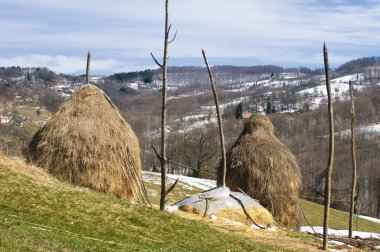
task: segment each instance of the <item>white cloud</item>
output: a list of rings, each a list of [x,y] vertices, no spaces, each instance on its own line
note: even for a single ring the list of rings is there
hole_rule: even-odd
[[[86,58],[83,58],[75,56],[67,56],[59,55],[55,56],[45,55],[38,55],[34,54],[36,55],[20,56],[8,58],[0,58],[0,66],[38,67],[47,67],[52,70],[58,73],[64,73],[81,74],[85,73],[86,63]],[[130,64],[112,59],[107,59],[103,60],[91,60],[91,73],[95,74],[104,73],[111,73],[125,71],[132,71],[137,69],[154,68],[153,64],[139,67],[136,65]]]
[[[210,57],[252,59],[252,63],[269,64],[322,66],[320,54],[323,41],[327,43],[330,50],[336,57],[332,63],[341,64],[343,60],[378,54],[378,46],[380,39],[380,2],[375,0],[353,1],[332,0],[328,1],[308,0],[289,0],[285,1],[269,0],[263,1],[241,0],[205,0],[177,1],[171,0],[169,5],[170,11],[170,20],[173,25],[173,30],[178,30],[177,40],[170,46],[170,58],[201,58],[201,48],[205,49]],[[108,0],[55,1],[45,0],[1,0],[0,7],[6,14],[0,16],[0,32],[7,35],[0,40],[0,55],[7,59],[15,59],[21,55],[30,60],[37,60],[30,55],[66,55],[66,59],[60,61],[59,56],[48,56],[51,60],[45,60],[62,72],[75,71],[80,67],[65,61],[79,62],[87,48],[91,48],[99,61],[100,69],[121,69],[123,65],[139,68],[145,66],[151,50],[158,58],[162,52],[164,1],[152,0]]]

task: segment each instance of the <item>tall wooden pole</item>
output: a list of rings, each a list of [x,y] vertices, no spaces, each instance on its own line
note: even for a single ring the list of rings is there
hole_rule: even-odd
[[[88,50],[87,61],[86,73],[86,77],[85,84],[89,84],[90,74],[90,68],[91,54],[90,50]]]
[[[356,184],[356,165],[355,144],[355,120],[356,120],[355,116],[354,97],[353,92],[352,83],[353,82],[349,81],[349,86],[351,105],[351,114],[352,118],[351,123],[351,148],[352,164],[351,193],[350,209],[349,222],[349,238],[352,238],[353,226],[353,217],[355,204]]]
[[[211,70],[208,64],[204,49],[202,51],[203,56],[209,75],[212,89],[214,97],[216,108],[217,115],[218,119],[218,123],[220,136],[220,140],[223,163],[223,187],[226,186],[226,153],[224,139],[223,129],[222,125],[222,121],[219,109],[219,103],[215,85]]]
[[[167,63],[168,57],[167,59],[168,38],[169,34],[168,19],[168,0],[166,0],[165,7],[165,32],[164,47],[164,51],[162,69],[163,69],[162,78],[163,85],[162,86],[162,106],[161,129],[161,160],[160,158],[161,164],[161,189],[160,206],[160,210],[165,210],[166,196],[166,161],[167,163],[166,154],[166,131],[165,133],[166,125],[166,117],[167,95],[167,89],[166,85],[167,79]]]
[[[329,66],[328,59],[328,53],[326,45],[325,46],[325,42],[323,48],[324,58],[325,74],[326,80],[326,84],[328,100],[329,127],[330,138],[329,139],[329,146],[330,152],[329,150],[328,165],[326,171],[325,195],[324,217],[323,230],[323,249],[326,250],[328,249],[328,228],[329,212],[331,196],[331,177],[333,165],[334,147],[334,129],[333,110],[331,93],[330,78]]]

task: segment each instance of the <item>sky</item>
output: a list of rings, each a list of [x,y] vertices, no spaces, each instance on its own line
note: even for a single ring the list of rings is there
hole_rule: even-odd
[[[204,65],[201,50],[205,49],[210,65],[252,65],[271,64],[286,67],[306,66],[312,68],[323,67],[322,45],[325,41],[328,48],[330,65],[336,67],[350,60],[362,57],[379,55],[380,35],[380,0],[347,1],[339,0],[214,0],[169,0],[169,18],[172,25],[172,36],[176,30],[177,34],[175,41],[169,45],[169,65]],[[43,0],[0,0],[0,66],[16,66],[27,67],[32,66],[47,67],[58,73],[73,74],[81,74],[85,72],[87,50],[92,49],[91,73],[105,75],[119,72],[143,70],[157,67],[150,56],[151,52],[162,61],[163,49],[165,0],[67,0],[63,1]]]

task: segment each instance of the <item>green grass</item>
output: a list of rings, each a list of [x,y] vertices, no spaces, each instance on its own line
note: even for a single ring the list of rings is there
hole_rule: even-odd
[[[312,226],[323,226],[324,213],[324,206],[319,204],[304,200],[302,200],[301,203],[305,213],[306,217]],[[335,229],[348,230],[348,221],[349,217],[348,213],[337,210],[331,208],[329,215],[329,227]],[[356,230],[356,220],[358,224],[358,231],[372,232],[376,233],[380,233],[380,224],[373,222],[360,218],[356,219],[355,217],[354,222],[354,230]],[[304,218],[302,218],[301,226],[308,226],[308,224]]]
[[[17,107],[16,109],[20,115],[21,115],[25,116],[34,121],[40,122],[45,121],[53,114],[50,111],[46,110],[40,110],[41,115],[37,115],[37,109],[36,107],[31,105],[25,104],[25,105]]]
[[[9,159],[0,156],[0,182],[1,186],[0,203],[0,251],[7,251],[288,251],[280,247],[269,244],[260,244],[255,241],[222,232],[202,222],[180,218],[172,214],[156,210],[145,206],[130,204],[124,201],[87,189],[75,187],[65,183],[60,182],[37,169],[26,166],[19,162],[14,163]]]

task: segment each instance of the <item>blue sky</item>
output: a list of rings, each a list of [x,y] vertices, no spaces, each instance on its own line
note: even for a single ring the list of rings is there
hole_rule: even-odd
[[[263,1],[245,0],[171,0],[169,4],[172,29],[178,31],[177,40],[169,46],[170,65],[202,65],[201,48],[205,49],[211,64],[247,65],[272,64],[283,66],[295,66],[322,67],[322,45],[325,40],[329,50],[330,65],[337,66],[354,58],[379,55],[380,35],[380,0],[349,1],[335,0],[267,0]],[[57,72],[72,74],[84,73],[87,50],[92,49],[92,74],[110,74],[115,72],[139,70],[156,67],[150,56],[151,51],[158,58],[162,57],[163,42],[164,0],[67,0],[63,1],[41,0],[0,0],[0,66],[46,66]]]

